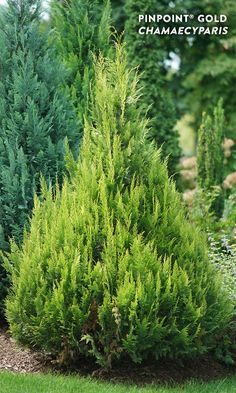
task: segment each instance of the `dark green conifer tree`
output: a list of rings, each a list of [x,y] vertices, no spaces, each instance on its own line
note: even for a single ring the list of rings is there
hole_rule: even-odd
[[[88,114],[91,90],[94,83],[94,79],[93,56],[102,53],[106,56],[110,49],[109,43],[110,37],[110,5],[109,0],[96,0],[91,2],[90,0],[71,0],[64,2],[53,1],[52,6],[51,21],[55,34],[57,51],[60,58],[68,72],[67,83],[71,98],[75,106],[80,125],[80,133],[83,134],[84,122],[84,116]]]
[[[223,146],[222,148],[224,137],[224,111],[222,107],[222,100],[220,100],[214,111],[213,118],[205,113],[204,112],[201,126],[199,130],[197,153],[198,183],[199,187],[207,192],[213,192],[217,186],[218,191],[217,196],[212,204],[212,208],[217,216],[221,216],[224,208],[224,193],[222,187],[224,176],[224,161]]]
[[[56,194],[44,187],[44,202],[36,199],[30,232],[25,235],[22,250],[13,245],[8,267],[12,274],[12,289],[7,302],[7,314],[12,333],[20,341],[52,351],[64,361],[75,360],[83,354],[95,357],[100,364],[110,366],[113,360],[128,356],[136,363],[148,358],[183,357],[198,355],[214,347],[217,334],[227,325],[231,310],[230,302],[221,289],[216,273],[208,258],[205,237],[187,221],[180,197],[176,191],[174,183],[168,179],[166,166],[160,159],[158,150],[146,140],[148,124],[146,118],[142,118],[138,101],[141,92],[137,86],[137,79],[127,66],[126,53],[118,46],[115,61],[101,59],[97,62],[95,70],[96,77],[90,116],[86,122],[82,147],[78,162],[71,161],[71,182],[65,181],[61,191],[57,190]]]
[[[0,45],[1,49],[0,68],[0,205],[0,213],[1,249],[7,249],[9,237],[13,237],[19,243],[22,238],[23,230],[33,206],[33,194],[40,191],[40,176],[43,175],[49,183],[53,184],[57,181],[61,183],[65,166],[64,159],[64,143],[66,136],[76,155],[78,141],[77,126],[73,109],[61,88],[64,74],[53,52],[49,47],[47,41],[47,34],[40,33],[41,8],[41,0],[8,0],[7,5],[1,14],[0,27]],[[1,278],[0,289],[4,290]],[[3,296],[1,293],[0,305]]]
[[[141,35],[137,33],[140,26],[138,18],[139,14],[152,14],[156,7],[156,0],[127,0],[126,9],[127,18],[125,26],[125,38],[127,45],[127,49],[130,63],[134,66],[138,66],[141,73],[142,101],[144,111],[148,111],[148,116],[151,120],[151,129],[150,138],[155,141],[158,147],[162,146],[162,156],[165,160],[168,156],[168,167],[171,174],[176,172],[180,154],[180,150],[178,142],[178,135],[174,128],[176,121],[176,115],[175,108],[166,79],[166,70],[164,64],[168,54],[160,38],[152,35]]]

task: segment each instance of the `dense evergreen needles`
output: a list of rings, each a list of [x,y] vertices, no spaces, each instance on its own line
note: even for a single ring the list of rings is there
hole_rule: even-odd
[[[101,53],[106,56],[110,51],[109,41],[111,33],[110,24],[110,5],[109,1],[97,0],[91,2],[91,0],[72,0],[60,3],[54,0],[52,3],[52,18],[51,23],[54,30],[54,37],[58,54],[68,73],[66,82],[69,90],[71,99],[74,104],[79,122],[79,133],[82,134],[84,125],[84,116],[88,115],[92,89],[94,82],[94,77],[93,56]]]
[[[210,194],[216,192],[217,195],[212,203],[211,207],[214,213],[219,217],[222,215],[224,207],[224,193],[222,188],[224,177],[224,156],[223,152],[224,130],[224,111],[222,107],[222,100],[220,100],[217,106],[214,110],[213,118],[205,113],[203,115],[202,123],[199,131],[197,155],[198,179],[198,184],[201,189]]]
[[[41,174],[47,179],[48,183],[54,184],[57,180],[61,184],[64,168],[64,140],[66,136],[75,153],[77,152],[78,138],[76,122],[72,108],[61,88],[63,77],[62,70],[47,42],[47,35],[40,32],[41,0],[26,0],[22,1],[8,0],[7,5],[1,13],[0,28],[0,45],[1,49],[0,70],[0,163],[0,248],[7,249],[9,237],[14,237],[17,242],[21,241],[24,228],[33,205],[33,197],[35,192],[39,192]],[[0,311],[2,306],[3,293],[5,286],[0,267]]]
[[[12,278],[12,289],[7,301],[7,314],[12,333],[18,340],[54,352],[65,362],[76,358],[82,354],[95,357],[100,364],[111,365],[113,360],[127,355],[137,363],[150,356],[157,358],[192,356],[205,352],[214,345],[215,336],[227,323],[230,313],[230,306],[227,298],[222,292],[220,283],[207,257],[205,239],[186,221],[179,196],[173,183],[169,180],[166,167],[160,160],[159,153],[147,140],[147,121],[141,117],[138,101],[137,77],[127,68],[126,56],[122,48],[118,46],[115,61],[100,59],[96,62],[94,96],[90,119],[86,124],[81,154],[77,164],[68,156],[72,182],[65,181],[61,191],[53,192],[44,185],[44,202],[36,198],[30,232],[25,235],[22,249],[13,243],[7,266]]]

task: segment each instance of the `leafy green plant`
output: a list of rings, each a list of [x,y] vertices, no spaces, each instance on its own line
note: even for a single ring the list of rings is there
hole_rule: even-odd
[[[233,318],[229,322],[226,328],[221,331],[217,337],[216,344],[213,352],[217,359],[229,365],[235,364],[235,356],[236,344],[235,335],[236,321],[235,317],[236,307],[236,256],[235,233],[235,195],[233,194],[226,200],[224,212],[221,220],[217,219],[212,211],[212,204],[218,195],[218,189],[213,190],[207,194],[204,190],[199,189],[195,196],[195,200],[190,212],[189,216],[192,222],[200,227],[208,234],[209,254],[209,258],[211,262],[221,274],[223,287],[226,292],[228,298],[230,298],[234,306]]]
[[[209,256],[211,260],[215,265],[222,273],[223,279],[223,284],[227,291],[229,295],[232,299],[236,307],[236,248],[236,244],[231,244],[227,236],[221,234],[216,237],[214,233],[209,233],[208,238],[210,247],[210,251]]]
[[[221,332],[221,334],[219,334],[218,339],[216,343],[216,346],[213,352],[215,356],[219,361],[224,363],[229,366],[235,365],[236,359],[235,353],[236,349],[236,341],[235,337],[236,323],[235,316],[229,323],[226,329]]]
[[[232,301],[234,305],[234,316],[226,328],[219,335],[214,353],[217,358],[218,359],[229,365],[235,364],[236,356],[235,358],[236,342],[235,336],[236,324],[236,245],[231,243],[233,241],[221,233],[208,233],[209,249],[209,257],[212,262],[221,273],[222,277],[223,286],[226,290],[229,297]]]
[[[208,260],[206,240],[195,227],[186,220],[180,197],[168,175],[166,165],[160,160],[160,152],[147,140],[148,122],[141,115],[137,75],[127,67],[127,59],[123,48],[117,45],[115,61],[100,58],[95,64],[96,77],[93,102],[89,119],[86,123],[81,153],[77,164],[69,152],[67,158],[71,182],[65,181],[62,188],[54,193],[43,184],[44,202],[35,197],[35,206],[29,233],[25,234],[22,249],[12,242],[11,252],[5,262],[12,279],[12,289],[7,301],[7,315],[13,335],[22,342],[52,351],[65,363],[82,355],[95,357],[100,364],[110,366],[115,359],[128,356],[135,362],[142,362],[145,358],[188,357],[204,353],[214,346],[217,333],[226,326],[232,311],[231,303],[221,288],[221,283],[212,264]]]
[[[220,220],[216,217],[215,213],[212,209],[212,205],[214,205],[215,201],[218,197],[220,192],[220,187],[212,187],[210,191],[209,190],[197,189],[194,194],[192,204],[188,208],[187,215],[191,222],[199,228],[205,233],[212,232],[216,233],[222,230],[225,225],[221,219]]]
[[[236,240],[235,239],[235,232],[236,212],[236,195],[235,190],[234,188],[232,192],[226,200],[225,203],[223,217],[222,217],[224,222],[226,223],[225,230],[228,229],[227,234],[228,236],[232,235],[232,239]]]

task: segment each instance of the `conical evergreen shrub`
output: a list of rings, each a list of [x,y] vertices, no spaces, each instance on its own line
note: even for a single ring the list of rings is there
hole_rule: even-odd
[[[202,123],[199,131],[197,151],[198,186],[207,193],[217,192],[217,197],[212,201],[211,208],[215,215],[221,217],[224,209],[224,197],[225,197],[223,189],[224,171],[224,155],[223,151],[224,131],[224,111],[222,105],[222,100],[220,100],[214,110],[213,117],[203,113]]]
[[[166,167],[160,160],[159,153],[146,139],[147,121],[141,117],[138,102],[140,92],[137,86],[137,77],[127,68],[125,52],[118,46],[115,61],[100,59],[96,65],[96,79],[91,117],[86,124],[81,152],[77,165],[72,159],[67,158],[73,183],[65,181],[62,190],[55,193],[44,186],[44,202],[36,198],[30,232],[25,235],[22,249],[13,244],[8,265],[12,280],[12,289],[7,301],[7,315],[13,335],[22,342],[54,352],[64,362],[77,358],[82,354],[95,357],[99,363],[111,365],[112,361],[126,355],[137,363],[150,356],[156,358],[193,356],[204,352],[213,346],[215,337],[226,325],[231,311],[228,299],[222,292],[218,277],[208,259],[205,239],[185,218],[180,198],[168,176]]]
[[[66,82],[70,95],[71,99],[74,104],[79,122],[79,131],[82,135],[84,126],[84,116],[89,114],[90,97],[94,82],[94,77],[93,56],[102,53],[105,57],[109,52],[111,47],[109,44],[111,32],[110,23],[110,15],[111,13],[109,0],[76,0],[61,2],[55,0],[52,2],[51,23],[54,33],[54,42],[59,56],[67,71],[67,77]]]
[[[66,136],[76,155],[78,140],[77,126],[73,109],[61,87],[64,77],[64,73],[47,41],[48,35],[40,32],[41,10],[41,0],[26,0],[22,1],[8,0],[7,5],[1,13],[0,26],[0,46],[1,50],[0,67],[0,205],[0,249],[6,249],[9,237],[14,237],[19,244],[22,239],[23,231],[33,206],[34,193],[40,190],[40,173],[47,179],[48,183],[55,184],[57,179],[61,184],[65,167],[64,156],[64,141]],[[0,315],[2,310],[2,301],[5,284],[3,284],[4,272],[0,266]]]

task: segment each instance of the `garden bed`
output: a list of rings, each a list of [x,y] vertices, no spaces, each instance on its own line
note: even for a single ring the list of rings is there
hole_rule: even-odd
[[[212,381],[210,380],[221,379],[236,374],[236,366],[232,367],[228,367],[218,362],[212,356],[205,356],[199,359],[181,362],[172,361],[148,362],[141,365],[134,365],[128,360],[118,367],[115,367],[111,370],[104,370],[98,367],[95,363],[86,361],[83,359],[73,367],[67,368],[61,368],[59,364],[52,358],[48,355],[19,346],[11,337],[6,328],[0,330],[0,370],[10,371],[20,373],[59,373],[68,374],[75,373],[81,376],[92,376],[102,380],[141,384],[163,384],[167,383],[172,385],[182,383],[191,380]]]

